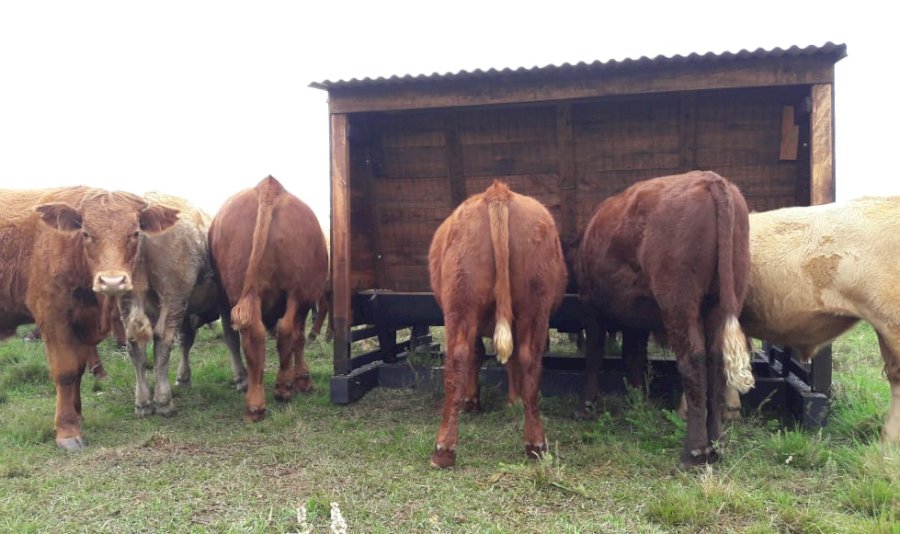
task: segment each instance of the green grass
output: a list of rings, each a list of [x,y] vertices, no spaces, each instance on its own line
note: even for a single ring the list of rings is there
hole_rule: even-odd
[[[427,467],[441,411],[442,393],[376,389],[354,405],[340,407],[329,403],[330,348],[321,341],[314,342],[307,353],[317,390],[283,405],[271,398],[277,358],[271,346],[265,376],[269,406],[268,419],[258,424],[242,423],[243,397],[231,388],[229,360],[218,331],[202,329],[192,356],[193,387],[175,389],[176,416],[133,417],[133,371],[128,357],[105,341],[100,352],[110,377],[100,382],[86,376],[83,385],[85,452],[67,455],[56,449],[52,427],[55,394],[47,374],[42,344],[10,340],[0,345],[0,532],[246,531],[297,532],[297,509],[302,507],[313,533],[329,531],[330,502],[337,502],[352,532],[900,532],[900,447],[883,447],[877,440],[889,396],[873,331],[862,325],[834,345],[835,399],[829,426],[818,432],[805,431],[758,414],[728,426],[723,461],[712,469],[680,470],[676,465],[685,426],[668,407],[635,393],[604,398],[596,421],[578,421],[571,417],[576,397],[543,399],[542,412],[552,452],[542,461],[526,461],[522,445],[523,408],[506,406],[504,391],[483,389],[483,414],[462,414],[457,467],[443,472]]]

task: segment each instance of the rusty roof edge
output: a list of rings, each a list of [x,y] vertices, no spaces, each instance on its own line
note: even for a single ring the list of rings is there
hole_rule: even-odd
[[[737,52],[726,51],[721,53],[709,52],[684,55],[677,54],[673,56],[658,55],[652,58],[646,56],[616,60],[570,63],[564,63],[557,65],[495,69],[486,69],[463,70],[453,73],[438,73],[413,75],[409,74],[384,77],[314,82],[310,83],[309,87],[324,90],[392,85],[403,85],[415,83],[462,80],[536,75],[548,73],[552,73],[646,67],[653,65],[670,65],[751,59],[770,59],[786,57],[815,56],[831,56],[835,63],[847,56],[847,44],[836,44],[830,41],[821,46],[810,45],[802,48],[796,45],[783,49],[779,47],[767,50],[760,47],[754,50],[743,49]]]

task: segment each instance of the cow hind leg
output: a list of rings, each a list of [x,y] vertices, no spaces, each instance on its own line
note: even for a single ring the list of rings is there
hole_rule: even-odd
[[[455,463],[458,438],[458,417],[469,374],[469,368],[475,364],[475,340],[477,333],[475,315],[467,318],[448,319],[445,328],[447,344],[444,371],[444,399],[441,424],[437,434],[435,450],[431,459],[431,466],[439,468],[452,467]]]
[[[699,325],[696,320],[685,320],[681,321],[677,320],[666,322],[668,338],[676,355],[677,366],[680,374],[687,406],[687,429],[680,461],[683,466],[688,467],[712,462],[717,459],[708,438],[707,419],[708,397],[707,372],[707,356]]]
[[[900,444],[900,328],[891,329],[877,329],[877,333],[882,356],[885,362],[885,373],[890,385],[891,395],[891,403],[881,434],[882,443]]]
[[[529,321],[518,320],[516,324],[517,340],[519,346],[516,352],[517,364],[516,374],[524,410],[525,419],[524,430],[524,445],[526,456],[530,459],[536,459],[542,457],[548,450],[542,422],[540,417],[539,404],[542,358],[548,331],[547,314],[544,319],[537,319]]]
[[[266,335],[265,328],[260,318],[258,316],[240,331],[240,340],[247,361],[248,379],[247,393],[244,416],[245,422],[254,422],[264,419],[266,411],[266,403],[263,385],[263,374],[265,362],[265,347]]]

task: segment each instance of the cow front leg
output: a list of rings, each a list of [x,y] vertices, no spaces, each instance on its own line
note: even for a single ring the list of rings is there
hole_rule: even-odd
[[[129,356],[135,371],[135,397],[134,404],[136,417],[143,417],[153,414],[154,410],[149,387],[147,383],[145,370],[147,357],[147,343],[141,339],[137,341],[129,339],[127,343]]]
[[[181,357],[176,377],[176,385],[190,387],[192,382],[192,373],[189,360],[190,352],[195,340],[197,329],[193,326],[190,316],[185,316],[182,321],[179,336],[179,341],[181,352]]]
[[[649,338],[649,332],[645,330],[635,329],[623,329],[622,334],[622,357],[626,365],[628,383],[630,387],[646,391],[646,376],[648,363],[647,354],[647,345]]]
[[[474,344],[475,332],[470,333],[454,325],[449,320],[445,330],[447,334],[447,350],[444,365],[444,392],[445,396],[443,405],[442,420],[437,436],[435,450],[431,459],[431,466],[439,468],[447,468],[455,465],[456,451],[458,440],[458,417],[468,378],[470,366],[474,365]],[[464,324],[474,324],[474,317],[470,322],[460,321]]]
[[[477,335],[475,343],[475,358],[474,363],[469,369],[467,383],[463,403],[463,411],[471,413],[476,413],[481,411],[480,396],[480,382],[479,377],[480,369],[486,357],[486,352],[483,340]]]
[[[230,354],[230,359],[233,376],[232,380],[236,390],[239,392],[246,392],[248,387],[248,379],[247,370],[244,364],[241,354],[241,344],[240,333],[232,328],[230,319],[230,315],[227,311],[221,314],[221,320],[224,340]]]
[[[892,330],[888,329],[878,329],[877,333],[881,352],[885,363],[885,374],[890,384],[891,396],[891,403],[881,434],[881,442],[892,444],[900,444],[900,328]]]
[[[575,415],[576,419],[591,418],[597,416],[597,404],[599,389],[599,375],[604,355],[606,340],[606,331],[594,312],[589,312],[584,319],[585,333],[584,349],[585,357],[585,382],[581,405],[576,408]]]
[[[310,393],[315,389],[308,366],[304,355],[306,340],[304,329],[309,310],[307,309],[302,309],[295,322],[295,328],[296,336],[293,349],[294,361],[294,390],[304,393]]]
[[[290,401],[293,395],[294,381],[293,351],[297,343],[298,334],[296,320],[298,309],[297,301],[293,298],[288,298],[285,313],[278,322],[276,328],[276,342],[279,359],[279,370],[276,379],[274,396],[276,400],[283,402]]]
[[[81,409],[80,390],[81,378],[85,369],[87,357],[87,347],[78,343],[73,336],[64,336],[60,340],[54,332],[44,329],[45,350],[56,390],[56,406],[54,422],[56,433],[56,444],[65,451],[77,451],[85,448],[81,431]]]

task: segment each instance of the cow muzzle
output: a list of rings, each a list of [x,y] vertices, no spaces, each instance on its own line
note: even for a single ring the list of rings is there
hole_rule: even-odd
[[[132,291],[133,287],[129,274],[121,271],[106,271],[97,274],[94,279],[93,286],[93,291],[102,294],[109,296],[118,296],[128,292]]]

